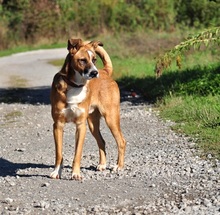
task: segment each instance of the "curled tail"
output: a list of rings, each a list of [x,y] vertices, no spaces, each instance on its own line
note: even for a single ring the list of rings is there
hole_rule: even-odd
[[[113,68],[111,60],[108,54],[102,46],[98,45],[95,49],[95,51],[99,57],[100,57],[102,61],[104,66],[103,70],[108,71],[106,72],[110,75],[108,76],[112,76],[113,70]]]
[[[88,43],[87,41],[85,42],[83,42],[91,45],[92,45],[96,53],[101,59],[103,63],[104,67],[103,70],[104,70],[109,74],[107,75],[112,76],[113,70],[113,68],[111,60],[108,54],[103,47],[103,46],[102,42],[98,41],[92,41]]]

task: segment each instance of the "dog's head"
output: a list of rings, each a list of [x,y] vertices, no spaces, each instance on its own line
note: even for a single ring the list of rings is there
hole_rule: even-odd
[[[97,41],[88,42],[84,42],[80,39],[71,39],[69,40],[68,41],[68,45],[67,49],[69,50],[70,58],[70,65],[72,69],[73,69],[77,76],[81,76],[82,79],[89,80],[95,78],[99,76],[98,70],[96,66],[96,56],[95,49],[98,45],[102,46],[103,45],[101,42]]]

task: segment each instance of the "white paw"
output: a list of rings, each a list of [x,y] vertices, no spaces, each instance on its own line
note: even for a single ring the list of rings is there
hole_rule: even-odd
[[[81,177],[80,173],[72,173],[71,179],[76,180],[82,180],[82,175]]]
[[[116,172],[122,170],[124,168],[117,166],[119,165],[115,165],[112,169],[112,172]]]
[[[50,175],[51,178],[56,179],[60,179],[61,177],[62,170],[62,166],[57,166],[59,167],[56,167],[52,173]]]
[[[106,164],[100,164],[95,168],[99,171],[104,171],[106,168]]]

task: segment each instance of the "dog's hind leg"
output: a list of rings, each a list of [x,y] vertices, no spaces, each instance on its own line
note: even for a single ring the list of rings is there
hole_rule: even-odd
[[[116,106],[115,108],[112,108],[110,112],[106,113],[105,118],[107,124],[111,132],[114,137],[118,147],[118,156],[117,163],[113,169],[113,171],[115,171],[123,169],[124,165],[124,159],[126,146],[126,142],[122,134],[120,127],[120,117],[119,110]]]
[[[96,140],[99,148],[99,163],[97,167],[97,170],[102,171],[106,169],[106,155],[105,146],[105,142],[100,132],[100,121],[101,115],[98,110],[96,110],[91,114],[90,114],[88,118],[88,122],[89,128],[92,134]]]
[[[54,170],[50,175],[51,178],[55,178],[57,179],[61,178],[62,166],[63,160],[62,151],[63,135],[63,131],[64,123],[59,122],[55,122],[53,126],[53,130],[55,145],[56,156],[55,159],[55,166]]]

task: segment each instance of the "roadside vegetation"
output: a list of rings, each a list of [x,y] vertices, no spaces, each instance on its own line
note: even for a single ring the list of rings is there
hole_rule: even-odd
[[[65,47],[67,39],[72,36],[88,39],[97,39],[102,41],[113,62],[114,70],[114,77],[121,86],[141,94],[146,100],[155,104],[155,109],[159,110],[162,118],[176,122],[172,129],[192,138],[202,150],[204,156],[220,158],[220,53],[219,42],[195,45],[191,40],[192,44],[188,43],[188,48],[183,52],[175,52],[187,39],[196,37],[207,31],[211,33],[205,39],[214,38],[215,34],[219,37],[219,32],[212,33],[213,29],[219,29],[220,17],[220,0],[191,0],[187,1],[181,0],[172,0],[168,1],[156,0],[143,1],[115,0],[86,1],[58,0],[54,1],[50,0],[1,0],[0,5],[0,14],[2,18],[0,22],[0,56],[7,55],[11,53],[35,49]],[[161,64],[157,63],[168,53],[175,53],[174,58],[166,60]],[[63,62],[63,58],[54,63],[60,67]],[[155,70],[155,65],[161,76],[156,79]]]
[[[200,50],[192,53],[192,50],[189,49],[187,53],[178,58],[177,65],[171,61],[164,68],[163,74],[157,79],[153,73],[153,71],[157,72],[157,63],[159,58],[148,62],[141,57],[139,58],[126,59],[121,63],[125,64],[123,67],[127,74],[117,75],[119,83],[130,89],[137,90],[148,100],[154,102],[156,109],[160,111],[160,116],[165,119],[174,121],[176,123],[172,128],[176,131],[191,137],[203,151],[202,156],[215,157],[220,158],[220,55],[219,57],[220,47],[210,45],[210,47],[204,47]],[[146,67],[146,61],[149,64]],[[181,66],[180,65],[180,60],[182,61]],[[130,60],[130,64],[126,62]],[[125,65],[129,65],[127,69]],[[132,72],[133,70],[138,72]]]

